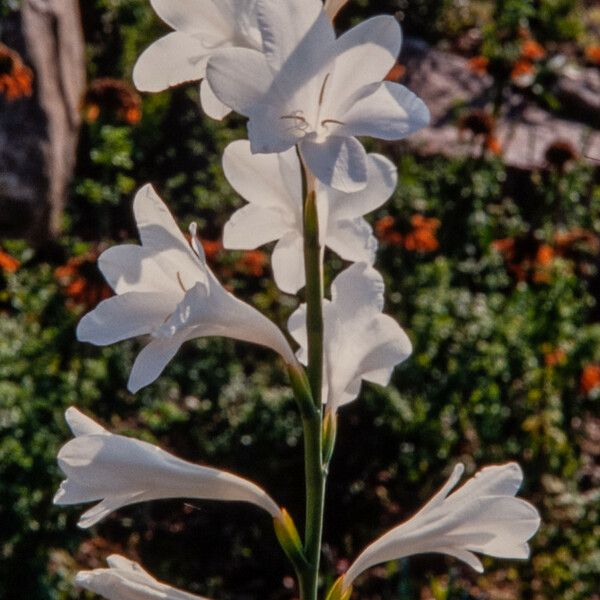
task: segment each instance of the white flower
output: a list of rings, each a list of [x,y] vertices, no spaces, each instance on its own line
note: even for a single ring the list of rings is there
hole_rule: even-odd
[[[195,235],[195,225],[191,226],[192,245],[185,239],[168,210],[151,186],[147,185],[138,192],[134,201],[134,212],[143,246],[123,245],[110,248],[99,257],[99,268],[117,295],[101,303],[81,320],[77,329],[78,339],[98,345],[107,345],[129,338],[147,334],[152,336],[150,343],[138,355],[129,378],[129,389],[134,392],[154,381],[185,341],[198,337],[223,336],[264,345],[278,352],[291,365],[296,360],[283,334],[271,321],[247,304],[237,299],[223,288],[207,265],[202,248]]]
[[[412,555],[426,553],[443,553],[462,560],[478,572],[483,572],[483,566],[473,551],[499,558],[527,559],[529,555],[528,541],[540,527],[540,517],[536,508],[524,500],[515,497],[524,477],[520,466],[514,462],[503,465],[485,467],[456,491],[448,497],[449,492],[456,486],[464,471],[464,466],[458,463],[446,484],[413,518],[389,531],[365,549],[351,566],[343,578],[343,587],[347,589],[360,574],[374,565]]]
[[[90,527],[114,511],[124,506],[152,500],[183,497],[188,498],[249,502],[265,510],[275,518],[281,519],[281,511],[275,502],[258,486],[242,478],[220,470],[196,465],[180,459],[149,443],[119,435],[112,434],[71,406],[66,412],[66,419],[75,437],[61,448],[58,455],[59,466],[68,478],[62,482],[54,500],[54,504],[65,505],[102,501],[82,515],[78,525],[82,527]]]
[[[302,179],[300,162],[294,148],[280,154],[252,154],[249,141],[237,141],[227,146],[223,158],[223,165],[226,176],[234,189],[250,203],[236,212],[227,223],[224,230],[224,247],[231,249],[253,249],[263,244],[277,240],[272,259],[275,281],[282,291],[294,294],[305,284],[303,253],[303,216]],[[367,157],[368,185],[362,192],[347,194],[322,185],[316,186],[322,247],[327,245],[345,260],[373,264],[377,243],[370,226],[362,216],[382,205],[393,194],[397,181],[397,171],[393,164],[382,155],[372,154]]]
[[[238,112],[249,117],[248,131],[253,153],[283,152],[297,144],[308,168],[321,182],[340,191],[356,192],[367,186],[367,154],[356,136],[370,136],[388,140],[400,139],[427,125],[429,121],[429,112],[421,100],[400,84],[382,81],[396,61],[401,45],[401,32],[398,22],[391,16],[373,17],[336,39],[333,27],[319,0],[257,0],[258,23],[263,39],[263,52],[250,49],[230,48],[214,54],[207,67],[207,77],[217,97]]]
[[[102,596],[108,600],[206,600],[205,598],[179,590],[158,581],[145,571],[139,564],[118,555],[112,555],[107,558],[109,569],[96,569],[89,571],[81,571],[76,575],[75,582],[77,586]]]
[[[161,19],[175,30],[154,43],[141,54],[134,68],[133,79],[136,86],[141,91],[157,92],[187,81],[197,81],[205,78],[207,62],[214,52],[223,48],[236,47],[260,49],[262,42],[256,19],[255,0],[151,0],[152,6]],[[200,91],[201,103],[206,114],[215,119],[222,119],[231,109],[216,98],[206,79],[201,82]]]
[[[381,385],[387,385],[395,366],[407,359],[413,350],[410,341],[400,326],[389,316],[382,314],[384,285],[381,275],[369,265],[356,263],[337,276],[332,285],[332,302],[325,300],[323,308],[324,330],[324,363],[323,400],[334,413],[339,406],[349,403],[359,395],[362,379]],[[301,362],[306,362],[307,355],[306,305],[302,305],[291,317],[288,324],[290,333],[301,346],[298,356]]]

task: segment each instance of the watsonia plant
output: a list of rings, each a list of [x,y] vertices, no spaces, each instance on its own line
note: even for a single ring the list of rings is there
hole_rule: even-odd
[[[132,393],[154,382],[185,341],[204,336],[223,336],[266,346],[281,356],[295,394],[304,429],[306,503],[304,535],[300,534],[291,515],[259,486],[236,475],[183,461],[151,444],[113,434],[72,407],[66,416],[75,437],[60,450],[58,461],[66,476],[54,500],[61,505],[100,501],[80,518],[80,526],[89,527],[124,505],[164,498],[183,497],[252,503],[271,515],[280,545],[296,570],[301,600],[317,600],[327,473],[335,447],[338,410],[358,397],[363,380],[387,386],[394,367],[409,358],[413,347],[401,326],[384,313],[384,282],[374,266],[377,243],[363,215],[381,206],[393,193],[397,179],[396,168],[384,156],[368,154],[357,138],[367,136],[388,140],[400,139],[427,125],[430,116],[423,102],[403,86],[384,80],[400,52],[401,30],[393,16],[375,16],[337,38],[331,21],[346,2],[307,0],[154,0],[153,5],[161,18],[175,30],[152,45],[139,58],[133,79],[141,90],[158,91],[187,81],[200,80],[201,103],[208,116],[220,119],[233,110],[248,118],[248,141],[234,142],[225,152],[223,167],[228,180],[249,203],[233,215],[225,227],[224,242],[229,249],[252,249],[277,239],[272,259],[275,281],[283,292],[296,293],[305,287],[304,300],[288,321],[289,334],[300,347],[295,354],[282,330],[265,316],[227,291],[207,266],[195,223],[186,238],[151,185],[144,186],[136,195],[133,207],[142,244],[112,247],[99,257],[99,267],[115,294],[84,317],[78,326],[78,339],[102,346],[142,335],[150,339],[133,364],[128,386]],[[527,559],[529,539],[539,527],[539,514],[531,504],[515,497],[524,477],[517,463],[485,467],[454,492],[465,468],[459,463],[442,489],[409,520],[393,528],[368,546],[326,593],[329,600],[349,599],[356,578],[376,564],[420,553],[442,553],[457,558],[480,572],[483,568],[475,552],[502,558]],[[198,597],[162,584],[125,557],[111,556],[107,568],[78,573],[76,583],[111,600],[192,599]],[[333,279],[329,301],[324,298],[323,261],[326,246],[352,264]]]

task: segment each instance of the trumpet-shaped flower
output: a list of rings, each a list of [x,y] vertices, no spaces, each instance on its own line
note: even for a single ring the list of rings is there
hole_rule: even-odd
[[[101,303],[80,321],[77,331],[78,339],[100,345],[107,345],[126,339],[146,334],[151,334],[151,341],[137,357],[129,379],[129,389],[134,392],[154,381],[185,341],[198,337],[223,336],[264,345],[276,351],[291,365],[296,361],[294,355],[282,333],[273,323],[251,306],[237,299],[223,288],[207,265],[202,247],[196,236],[195,223],[190,229],[192,235],[191,244],[185,239],[166,206],[148,184],[138,192],[134,201],[134,210],[142,245],[120,245],[106,251],[99,257],[99,267],[107,281],[117,295]]]
[[[323,400],[327,402],[328,410],[335,412],[339,406],[349,403],[359,395],[362,379],[381,385],[387,385],[395,366],[407,359],[413,350],[410,341],[400,326],[390,316],[382,314],[384,283],[380,274],[368,264],[356,263],[337,276],[332,285],[332,302],[325,300],[323,308],[324,332],[324,363]],[[308,346],[306,324],[306,306],[302,305],[290,318],[288,325],[291,334],[300,345],[298,356],[301,362],[307,362]]]
[[[217,99],[205,77],[208,59],[219,49],[234,47],[261,49],[262,42],[256,19],[255,0],[151,0],[152,6],[161,19],[175,30],[155,42],[142,53],[134,67],[133,79],[136,86],[140,91],[157,92],[184,82],[203,80],[200,85],[200,96],[203,109],[211,118],[222,119],[230,112],[230,108]]]
[[[214,92],[221,101],[249,118],[248,131],[253,153],[279,153],[297,145],[308,168],[321,182],[340,191],[355,192],[367,186],[367,153],[355,136],[370,136],[388,140],[402,139],[429,123],[429,113],[423,102],[402,85],[383,80],[396,61],[401,45],[401,31],[398,23],[391,15],[371,18],[336,39],[333,27],[319,0],[257,0],[258,23],[263,39],[263,52],[245,48],[230,48],[215,53],[208,63],[207,77]]]
[[[275,281],[282,291],[294,294],[305,284],[303,256],[303,207],[301,166],[294,148],[280,154],[253,155],[248,141],[237,141],[228,146],[223,157],[224,171],[232,187],[250,203],[237,211],[225,225],[224,246],[230,249],[253,249],[265,243],[277,240],[272,259]],[[397,172],[393,164],[382,155],[370,154],[367,160],[368,181],[366,190],[348,195],[322,185],[317,185],[317,194],[321,243],[331,248],[346,261],[374,263],[377,242],[370,226],[362,216],[384,204],[396,188]]]
[[[275,518],[282,519],[282,514],[276,503],[261,489],[253,483],[235,475],[215,469],[196,465],[180,459],[149,443],[119,435],[112,434],[97,423],[71,406],[66,412],[66,419],[75,437],[61,448],[58,455],[59,466],[68,478],[62,482],[54,500],[55,504],[66,505],[101,501],[83,514],[79,522],[80,527],[90,527],[114,511],[124,506],[152,500],[183,497],[201,499],[249,502],[263,509]]]
[[[529,555],[528,541],[540,527],[540,517],[536,508],[526,501],[515,496],[523,480],[522,470],[517,463],[485,467],[455,492],[448,495],[457,484],[464,471],[464,466],[458,463],[446,484],[416,515],[404,523],[392,529],[370,545],[362,552],[343,577],[343,588],[347,589],[360,574],[374,565],[412,555],[426,553],[443,553],[462,560],[478,572],[482,572],[484,568],[474,552],[501,558],[526,559]]]
[[[76,585],[110,600],[207,600],[202,597],[179,590],[156,580],[138,564],[120,555],[112,555],[107,558],[108,569],[96,569],[89,571],[82,571],[77,574],[75,580]]]

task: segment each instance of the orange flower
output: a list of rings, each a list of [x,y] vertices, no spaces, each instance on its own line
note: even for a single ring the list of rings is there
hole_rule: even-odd
[[[514,64],[511,74],[511,79],[515,80],[532,75],[535,71],[534,66],[529,60],[521,59]]]
[[[245,252],[240,260],[236,264],[237,268],[244,273],[256,277],[261,277],[264,273],[265,267],[268,262],[267,256],[264,252],[257,250]]]
[[[493,154],[497,156],[502,156],[502,145],[497,137],[493,135],[491,135],[486,138],[485,145],[486,149]]]
[[[585,366],[582,372],[580,380],[580,388],[583,393],[588,394],[592,391],[596,389],[600,386],[600,365],[596,364],[590,364]]]
[[[542,244],[539,248],[536,255],[536,263],[539,265],[544,267],[549,265],[553,259],[555,255],[555,251],[550,245],[546,244]]]
[[[54,275],[68,299],[67,304],[70,308],[82,306],[87,310],[91,310],[102,301],[112,296],[112,290],[104,281],[96,265],[99,251],[95,250],[83,255],[69,259],[66,264],[55,269]]]
[[[530,61],[534,61],[539,60],[545,57],[546,53],[545,49],[536,41],[532,39],[527,39],[521,43],[521,57],[526,60]]]
[[[468,62],[468,66],[471,71],[479,75],[485,75],[487,72],[489,64],[489,59],[483,56],[478,56],[471,58]]]
[[[215,240],[210,240],[202,239],[201,243],[207,259],[209,261],[215,260],[217,256],[221,251],[223,247],[221,241]]]
[[[375,224],[375,231],[376,235],[381,242],[396,246],[402,244],[402,236],[399,232],[395,230],[395,219],[391,216],[388,215],[378,220]]]
[[[404,237],[404,248],[410,251],[421,252],[431,252],[439,249],[439,243],[436,237],[437,230],[440,226],[440,221],[435,218],[428,218],[420,214],[415,214],[411,219],[411,223],[414,229]]]
[[[6,273],[13,273],[17,271],[20,267],[20,263],[17,259],[6,253],[0,250],[0,269]]]
[[[585,50],[585,58],[591,63],[595,64],[600,65],[600,45],[594,45],[588,46]]]
[[[387,75],[385,80],[389,81],[396,82],[402,79],[406,72],[406,67],[400,63],[398,61]]]
[[[116,118],[134,126],[140,121],[142,116],[141,107],[141,98],[133,88],[123,81],[111,78],[100,78],[93,81],[90,85],[84,99],[84,114],[89,123],[97,120],[100,114],[104,113],[110,118]]]
[[[566,362],[567,356],[565,352],[559,348],[548,352],[544,354],[544,362],[546,366],[551,367],[564,364]]]
[[[548,270],[555,256],[555,251],[549,244],[541,244],[536,253],[533,266],[532,280],[537,283],[548,283],[550,280],[550,275]]]
[[[19,54],[4,45],[0,43],[0,94],[3,94],[9,102],[24,97],[28,97],[32,95],[32,90],[33,72],[23,62]]]

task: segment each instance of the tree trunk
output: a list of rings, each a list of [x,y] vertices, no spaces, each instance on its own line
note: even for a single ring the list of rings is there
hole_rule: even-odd
[[[0,96],[0,235],[26,238],[38,246],[59,234],[69,185],[74,171],[80,120],[80,104],[85,85],[84,42],[77,0],[22,0],[20,13],[3,18],[0,30],[1,40],[22,55],[24,61],[34,71],[34,92],[32,97],[10,101]]]

